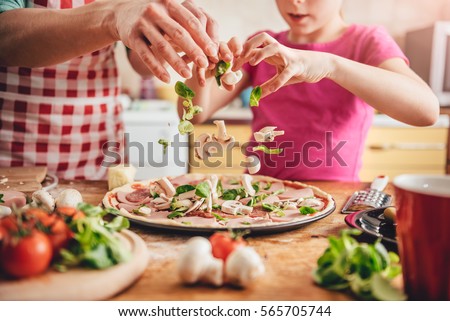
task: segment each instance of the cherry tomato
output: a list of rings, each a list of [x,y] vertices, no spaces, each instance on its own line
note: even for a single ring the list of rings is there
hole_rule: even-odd
[[[68,225],[64,222],[62,218],[57,218],[52,225],[48,234],[47,235],[52,245],[53,255],[58,255],[61,249],[67,246],[69,240],[73,237],[73,233],[70,229]]]
[[[0,221],[0,225],[3,229],[4,231],[9,232],[17,232],[19,228],[18,225],[16,217],[12,215],[8,215],[10,216],[3,217]]]
[[[246,244],[245,240],[240,236],[234,236],[228,233],[222,233],[218,232],[213,234],[209,239],[212,246],[212,253],[214,257],[221,259],[225,261],[230,254],[237,248],[241,246],[245,246]]]
[[[38,208],[30,208],[25,212],[25,216],[30,219],[34,219],[37,221],[41,222],[43,226],[48,227],[52,225],[55,221],[57,217],[54,215],[50,214],[42,209]]]
[[[62,216],[70,218],[73,220],[80,219],[85,217],[85,215],[82,211],[75,209],[77,208],[69,207],[60,207],[58,208],[57,209],[57,213]]]
[[[11,238],[6,244],[2,244],[1,250],[1,255],[3,259],[1,263],[4,271],[8,274],[15,277],[28,277],[40,274],[46,271],[49,266],[52,256],[52,249],[50,241],[45,234],[37,230],[33,230],[30,235],[17,239]]]

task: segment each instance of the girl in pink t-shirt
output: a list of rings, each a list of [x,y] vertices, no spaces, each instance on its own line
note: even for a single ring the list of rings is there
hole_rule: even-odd
[[[258,174],[293,180],[328,180],[357,181],[365,139],[373,118],[373,108],[396,119],[412,125],[425,126],[433,124],[437,119],[439,112],[439,104],[431,89],[409,68],[407,59],[394,41],[383,28],[346,24],[340,15],[342,0],[277,0],[278,9],[291,29],[280,33],[262,32],[252,37],[242,46],[235,37],[220,46],[220,58],[233,64],[233,71],[243,67],[243,78],[236,86],[223,85],[227,91],[217,88],[212,70],[196,69],[193,78],[185,83],[197,93],[194,102],[203,107],[203,112],[193,119],[197,122],[203,122],[220,108],[228,104],[246,87],[261,85],[262,97],[258,107],[252,107],[253,117],[252,129],[254,133],[267,126],[276,126],[286,134],[277,137],[270,147],[284,148],[280,155],[272,155],[257,151],[262,164]]]

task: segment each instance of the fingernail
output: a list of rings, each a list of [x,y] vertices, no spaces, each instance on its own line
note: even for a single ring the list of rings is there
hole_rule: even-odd
[[[166,75],[168,74],[162,74],[160,78],[163,82],[168,83],[170,82],[170,76]]]
[[[218,52],[218,46],[216,44],[212,43],[211,43],[207,46],[206,51],[207,55],[210,56],[216,56]]]
[[[206,68],[208,65],[208,61],[205,57],[201,56],[200,56],[195,59],[195,61],[196,65],[202,68]]]
[[[228,61],[231,61],[233,58],[234,57],[230,54],[225,54],[224,58]]]
[[[191,78],[191,73],[189,69],[182,69],[181,71],[181,75],[185,78]]]

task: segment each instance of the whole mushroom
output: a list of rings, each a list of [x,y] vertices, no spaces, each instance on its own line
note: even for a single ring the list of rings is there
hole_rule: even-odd
[[[245,166],[248,170],[249,173],[252,174],[252,175],[258,173],[261,168],[260,160],[257,156],[253,155],[249,155],[251,156],[247,156],[245,160]]]
[[[83,202],[83,200],[82,196],[78,190],[74,189],[66,189],[60,193],[56,199],[56,207],[77,207],[78,204]]]
[[[223,283],[223,261],[212,256],[212,244],[206,239],[202,237],[193,237],[188,241],[185,249],[181,255],[178,264],[178,274],[183,282],[189,284],[194,284],[198,282],[203,282],[217,286],[221,286]]]
[[[225,264],[225,276],[226,282],[242,287],[246,287],[257,278],[262,276],[265,272],[264,265],[261,258],[253,248],[249,247],[237,247],[228,257]]]

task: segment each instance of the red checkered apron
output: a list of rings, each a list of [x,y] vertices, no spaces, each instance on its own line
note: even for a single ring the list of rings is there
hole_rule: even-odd
[[[64,179],[100,179],[105,177],[106,167],[101,165],[103,161],[119,160],[114,155],[105,156],[105,152],[114,150],[105,143],[112,142],[116,146],[123,141],[123,125],[121,117],[122,108],[118,100],[119,84],[118,75],[114,55],[114,46],[111,45],[95,52],[78,57],[64,63],[44,68],[0,67],[0,166],[47,166],[49,171]],[[92,2],[94,0],[29,0],[27,7],[62,9],[76,7]]]

